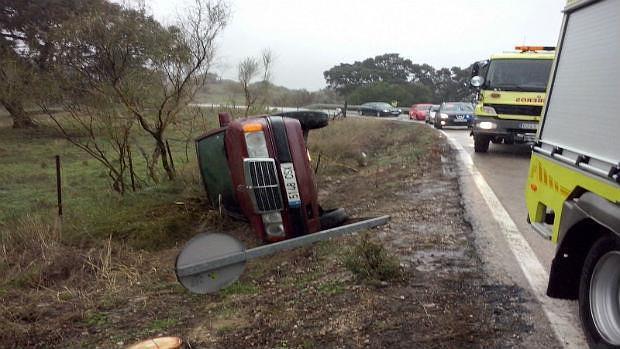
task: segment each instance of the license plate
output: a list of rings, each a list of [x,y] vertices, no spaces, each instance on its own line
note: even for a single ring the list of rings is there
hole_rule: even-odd
[[[521,123],[520,126],[520,128],[525,129],[536,130],[538,126],[536,123]]]
[[[282,174],[284,180],[284,184],[286,191],[287,200],[290,207],[299,207],[301,204],[300,195],[298,190],[298,186],[294,169],[293,163],[281,163],[280,166]]]

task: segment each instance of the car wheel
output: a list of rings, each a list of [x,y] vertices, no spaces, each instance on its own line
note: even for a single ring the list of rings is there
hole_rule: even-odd
[[[580,278],[579,297],[579,311],[583,328],[590,346],[594,348],[620,348],[620,300],[618,286],[620,282],[620,241],[616,236],[610,234],[602,237],[592,246],[585,259]]]
[[[486,153],[488,150],[490,141],[490,137],[486,136],[476,135],[474,135],[474,149],[476,153]]]
[[[319,218],[321,229],[322,230],[330,229],[342,225],[348,218],[346,211],[342,208],[338,208],[336,209],[328,210],[323,212]]]

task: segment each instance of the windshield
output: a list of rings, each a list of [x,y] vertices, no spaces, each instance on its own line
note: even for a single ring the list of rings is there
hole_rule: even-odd
[[[547,84],[552,63],[552,59],[500,59],[491,61],[485,81],[484,87],[488,89],[492,89],[514,91],[527,91],[544,92]]]
[[[390,110],[394,108],[393,106],[387,103],[377,103],[373,105],[378,108]]]
[[[442,111],[451,112],[473,112],[473,107],[468,103],[447,103],[443,105],[442,110]]]

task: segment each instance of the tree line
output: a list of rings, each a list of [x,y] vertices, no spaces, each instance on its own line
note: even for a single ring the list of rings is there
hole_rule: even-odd
[[[417,103],[439,103],[443,101],[469,101],[471,93],[468,86],[471,67],[463,69],[458,67],[436,69],[428,64],[418,64],[395,53],[388,53],[352,63],[341,63],[324,72],[324,77],[329,88],[333,89],[342,95],[349,103],[358,104],[370,101],[398,101],[399,105],[411,105]]]

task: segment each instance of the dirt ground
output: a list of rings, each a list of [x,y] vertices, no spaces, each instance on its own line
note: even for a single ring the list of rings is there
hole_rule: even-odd
[[[390,251],[398,256],[405,275],[403,280],[371,285],[356,282],[335,257],[308,249],[293,252],[268,275],[260,295],[238,298],[238,309],[245,309],[244,314],[233,320],[235,327],[210,341],[194,341],[200,347],[223,347],[384,348],[450,348],[457,347],[480,348],[506,348],[523,346],[522,337],[533,329],[533,324],[528,322],[528,311],[525,304],[532,301],[523,289],[496,283],[485,275],[475,249],[471,228],[465,220],[454,165],[455,158],[444,144],[438,143],[431,151],[425,166],[415,169],[390,169],[381,174],[377,187],[398,188],[395,195],[389,190],[366,190],[370,179],[353,175],[346,178],[328,178],[326,183],[322,183],[324,200],[337,203],[346,203],[346,208],[354,214],[391,214],[390,224],[367,233],[382,242]],[[359,238],[351,237],[322,244],[318,249],[345,249]],[[292,274],[312,275],[295,287],[288,287]]]
[[[106,293],[87,307],[71,290],[69,285],[49,292],[35,302],[25,294],[6,290],[0,293],[3,301],[0,310],[9,312],[11,328],[3,328],[0,334],[0,347],[119,348],[140,340],[164,335],[181,336],[191,348],[502,348],[529,346],[523,341],[534,329],[528,309],[534,301],[526,291],[515,286],[501,284],[485,275],[475,247],[473,232],[465,219],[453,155],[442,139],[433,134],[430,147],[425,148],[415,166],[391,164],[373,170],[345,171],[339,174],[319,176],[320,199],[325,207],[344,206],[353,217],[391,215],[390,223],[380,228],[259,259],[248,263],[240,281],[216,295],[191,295],[176,282],[172,267],[178,248],[162,251],[158,254],[133,256],[136,260],[153,259],[130,271],[137,277],[118,294]],[[400,262],[402,277],[388,281],[360,281],[344,264],[345,255],[364,237],[383,244]],[[244,243],[248,246],[256,245],[245,225],[227,221],[221,224],[233,235],[246,237]],[[411,132],[435,132],[421,126],[411,126]]]

